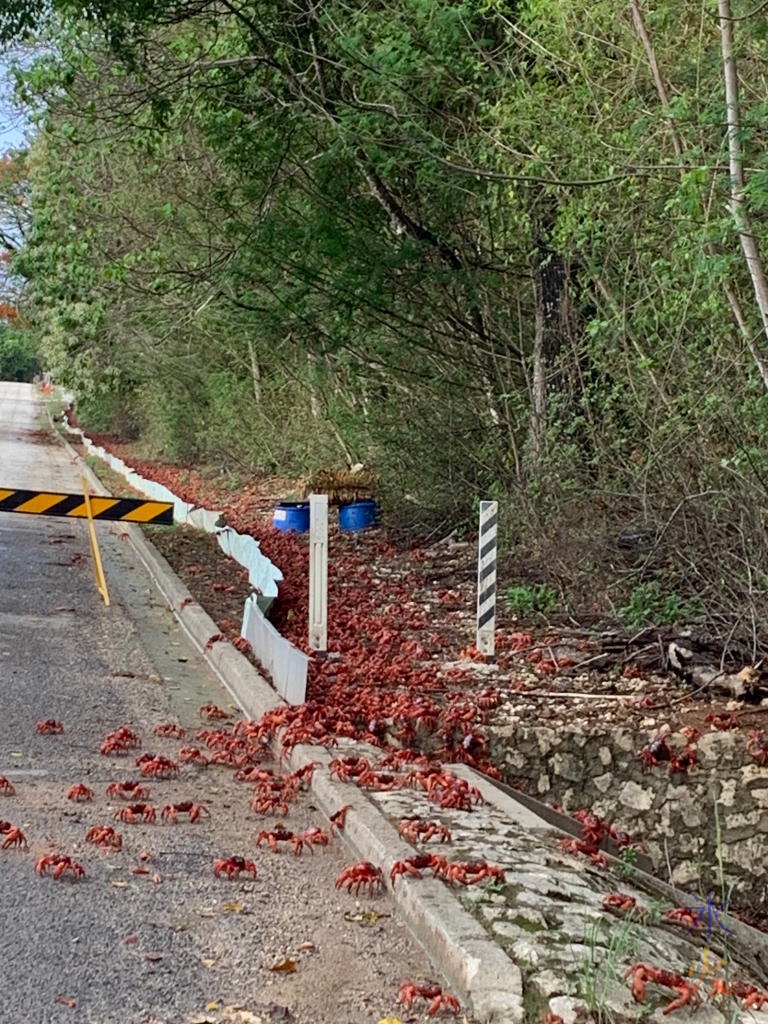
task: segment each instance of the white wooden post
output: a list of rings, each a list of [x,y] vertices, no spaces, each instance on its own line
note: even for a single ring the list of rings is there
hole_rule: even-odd
[[[488,657],[493,657],[495,652],[497,533],[498,501],[480,501],[477,600],[477,623],[476,648]]]
[[[328,495],[311,494],[309,498],[310,506],[310,554],[309,577],[309,643],[310,649],[323,652],[327,650],[327,601],[328,577]]]

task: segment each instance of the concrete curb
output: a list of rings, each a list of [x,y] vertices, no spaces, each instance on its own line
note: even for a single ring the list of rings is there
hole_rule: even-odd
[[[393,861],[414,855],[413,847],[403,842],[392,825],[358,787],[340,783],[325,771],[314,773],[310,789],[318,805],[329,816],[345,804],[352,805],[342,837],[360,859],[368,860],[381,867],[387,879],[387,887],[398,913],[457,994],[470,1004],[473,1014],[484,1024],[521,1024],[524,1017],[521,970],[489,937],[482,925],[463,908],[444,883],[432,879],[412,880],[401,877],[393,888],[387,878]],[[285,704],[255,667],[227,642],[218,642],[206,650],[206,642],[220,630],[198,603],[137,525],[120,523],[119,531],[127,534],[134,550],[182,627],[246,715],[257,720],[268,711]],[[293,770],[318,760],[326,768],[331,758],[326,749],[302,744],[281,759]],[[79,460],[95,494],[105,495],[109,493],[79,454],[54,428],[54,432],[71,457]],[[274,743],[275,755],[280,758],[279,735]]]
[[[459,902],[443,882],[431,879],[413,880],[401,876],[393,887],[387,879],[394,861],[414,855],[414,847],[401,840],[396,830],[358,787],[339,782],[326,772],[314,772],[310,788],[317,804],[329,816],[346,804],[351,805],[342,837],[358,855],[382,868],[391,897],[401,917],[447,979],[451,988],[470,1003],[473,1014],[484,1024],[521,1024],[524,1018],[521,972],[514,962],[491,940],[483,927]],[[331,758],[324,748],[298,746],[284,759],[292,771],[315,760],[327,766]],[[356,745],[355,750],[365,754],[364,745]]]

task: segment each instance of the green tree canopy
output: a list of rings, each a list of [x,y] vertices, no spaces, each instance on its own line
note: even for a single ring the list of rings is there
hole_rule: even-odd
[[[733,212],[733,174],[724,145],[723,19],[684,0],[618,8],[608,0],[372,0],[359,4],[269,0],[76,4],[60,0],[50,5],[56,36],[31,67],[19,70],[19,96],[35,110],[39,130],[29,156],[30,227],[12,265],[27,281],[22,311],[50,369],[72,385],[92,426],[136,437],[152,451],[252,470],[302,471],[341,461],[370,461],[381,470],[389,504],[430,527],[469,519],[478,494],[505,496],[515,511],[513,536],[549,580],[575,574],[586,602],[591,580],[606,573],[622,593],[649,575],[687,599],[693,591],[721,613],[758,602],[752,550],[768,551],[762,524],[768,466],[763,447],[766,425],[765,339]],[[742,208],[759,252],[765,248],[768,200],[764,22],[746,7],[735,10],[733,65],[742,90],[738,136],[744,170]],[[652,550],[616,568],[605,538],[636,522],[652,523],[660,539]],[[7,37],[45,27],[40,6],[12,4],[2,28]]]

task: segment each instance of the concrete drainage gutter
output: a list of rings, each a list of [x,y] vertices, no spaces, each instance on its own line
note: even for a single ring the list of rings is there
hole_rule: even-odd
[[[441,881],[425,879],[415,883],[401,876],[395,887],[387,886],[398,913],[447,980],[449,987],[470,1005],[473,1015],[483,1024],[521,1024],[524,1016],[521,972],[469,912],[464,909]],[[219,631],[217,625],[194,599],[170,566],[143,534],[141,527],[120,523],[120,533],[127,533],[131,544],[182,627],[246,715],[254,719],[285,703],[253,665],[230,644],[221,641],[206,649],[207,640]],[[393,827],[359,789],[336,781],[325,771],[314,772],[310,789],[319,807],[329,816],[345,804],[351,804],[343,837],[357,857],[380,866],[387,877],[394,861],[413,855],[413,848],[402,841]],[[315,760],[326,766],[332,758],[323,747],[297,746],[284,761],[292,771]],[[83,462],[83,472],[88,476],[94,494],[108,493],[91,469]],[[56,433],[72,457],[80,458],[71,446]],[[275,742],[275,756],[280,757],[279,736]]]

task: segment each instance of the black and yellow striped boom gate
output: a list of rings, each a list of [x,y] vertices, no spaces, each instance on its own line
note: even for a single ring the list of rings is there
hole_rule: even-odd
[[[86,497],[85,488],[83,494],[69,494],[50,492],[0,488],[0,511],[70,518],[92,518],[96,520],[119,521],[157,525],[173,525],[173,503],[160,502],[140,499],[93,496]],[[91,511],[89,517],[88,500]]]
[[[14,512],[71,519],[78,518],[87,520],[97,588],[104,602],[108,607],[110,600],[94,525],[94,520],[116,521],[140,524],[173,525],[173,503],[137,499],[94,496],[89,493],[87,480],[83,476],[83,494],[69,494],[53,492],[0,488],[0,512]]]

